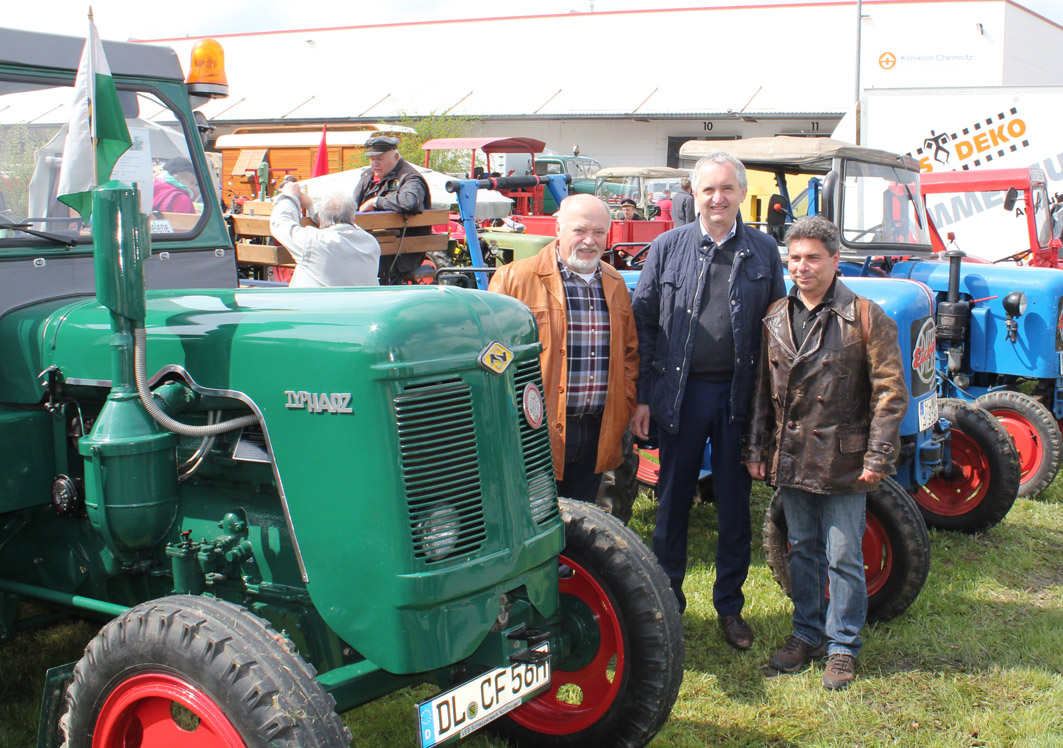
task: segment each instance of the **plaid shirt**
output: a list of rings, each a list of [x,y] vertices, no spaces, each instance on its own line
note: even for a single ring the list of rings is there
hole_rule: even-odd
[[[558,256],[558,263],[565,291],[568,322],[567,333],[567,382],[566,415],[573,416],[601,413],[605,405],[608,380],[610,333],[610,321],[599,267],[589,283],[572,271]]]

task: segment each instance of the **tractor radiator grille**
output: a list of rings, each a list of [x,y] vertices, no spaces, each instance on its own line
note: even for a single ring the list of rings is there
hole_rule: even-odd
[[[532,429],[521,412],[519,417],[524,465],[529,494],[531,514],[536,523],[542,524],[559,516],[557,497],[549,435],[549,426],[547,414],[543,412],[544,424],[537,429]],[[520,410],[524,388],[529,383],[534,383],[544,395],[538,356],[519,364],[515,375],[516,401]]]
[[[429,564],[478,551],[486,537],[486,530],[470,387],[458,379],[408,386],[394,399],[414,555]]]

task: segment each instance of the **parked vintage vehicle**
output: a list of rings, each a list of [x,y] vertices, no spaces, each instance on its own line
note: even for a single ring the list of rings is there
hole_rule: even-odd
[[[41,184],[52,184],[57,161],[45,159],[4,190],[9,219],[0,238],[0,584],[0,640],[6,643],[56,609],[107,621],[78,662],[51,669],[47,678],[39,747],[160,748],[175,745],[303,748],[348,746],[352,738],[338,713],[415,682],[441,688],[408,716],[424,748],[467,734],[486,724],[520,745],[645,745],[664,724],[683,675],[682,622],[668,582],[633,532],[591,507],[557,500],[533,316],[522,304],[503,296],[446,287],[339,289],[235,288],[235,265],[218,204],[204,198],[193,214],[147,218],[136,186],[116,180],[94,190],[91,233],[55,201],[34,202]],[[0,29],[0,143],[9,144],[26,131],[1,115],[70,99],[82,40]],[[130,99],[164,108],[200,181],[206,166],[186,85],[173,52],[144,44],[105,44],[118,90]],[[25,601],[46,611],[26,618]],[[0,172],[15,173],[16,161],[2,161]],[[55,125],[39,125],[38,136],[55,134]]]
[[[938,171],[922,174],[923,193],[936,251],[961,250],[970,258],[957,267],[958,280],[966,289],[991,283],[996,294],[1004,293],[1002,307],[1009,345],[993,346],[984,355],[976,351],[976,343],[990,331],[971,324],[963,340],[955,340],[969,351],[966,360],[957,351],[944,361],[948,394],[970,400],[990,410],[1007,429],[1018,449],[1021,467],[1019,496],[1035,495],[1052,483],[1063,461],[1063,444],[1057,423],[1063,417],[1062,372],[1055,361],[1062,344],[1053,310],[1063,313],[1063,287],[1059,276],[1063,205],[1050,203],[1045,172],[1037,167],[946,172]],[[1025,345],[1018,346],[1020,293],[1031,315],[1021,322]],[[973,300],[972,322],[984,315],[983,309],[993,298]],[[1033,271],[1028,275],[1015,275],[1008,267],[1013,262]],[[992,264],[1003,267],[978,267],[978,259],[1001,257]],[[1034,381],[1031,396],[1017,389],[1023,381]],[[937,280],[936,290],[949,292],[945,277]],[[978,296],[990,296],[979,288]]]
[[[691,177],[689,170],[667,167],[606,167],[597,173],[594,193],[614,211],[618,210],[622,199],[632,199],[636,201],[638,213],[646,219],[654,218],[660,212],[655,203],[663,194],[664,189],[668,189],[673,193],[678,192],[680,179]],[[666,221],[669,229],[672,222]]]

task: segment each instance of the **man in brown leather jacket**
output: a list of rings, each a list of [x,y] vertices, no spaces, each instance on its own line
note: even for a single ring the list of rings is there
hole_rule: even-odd
[[[895,323],[876,304],[856,295],[837,278],[840,242],[835,225],[819,216],[798,219],[786,235],[793,291],[770,307],[764,321],[764,337],[751,413],[743,441],[743,459],[754,479],[766,479],[778,489],[787,522],[793,604],[793,632],[771,659],[770,666],[781,672],[796,672],[812,657],[829,655],[822,682],[827,689],[845,689],[853,678],[867,611],[867,594],[861,545],[865,527],[865,495],[891,472],[899,446],[899,428],[908,400]]]
[[[515,297],[525,303],[535,315],[542,347],[540,357],[546,401],[546,423],[549,429],[559,496],[595,502],[603,471],[615,468],[622,463],[622,437],[635,408],[639,363],[637,341],[629,294],[621,274],[601,261],[610,227],[609,209],[594,195],[577,194],[563,200],[557,214],[557,238],[536,255],[501,267],[494,275],[488,289]]]

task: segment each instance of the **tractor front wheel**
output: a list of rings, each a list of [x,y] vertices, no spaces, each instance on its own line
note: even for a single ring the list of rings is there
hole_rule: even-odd
[[[1014,442],[1020,460],[1020,479],[1018,496],[1025,497],[1035,496],[1047,488],[1053,481],[1059,469],[1063,455],[1063,440],[1054,417],[1042,403],[1023,393],[1005,390],[997,390],[984,395],[975,400],[976,405],[990,412],[1004,427]]]
[[[573,642],[567,653],[554,659],[549,690],[490,726],[516,745],[554,748],[608,745],[635,748],[646,745],[667,720],[682,681],[684,656],[683,628],[677,601],[661,568],[635,533],[591,504],[561,499],[561,510],[566,532],[566,547],[559,559],[561,624],[556,634]]]
[[[1010,509],[1018,495],[1020,472],[1019,454],[1007,431],[989,412],[962,400],[950,398],[939,400],[939,413],[950,423],[950,445],[951,459],[941,474],[916,489],[914,496],[922,512],[927,525],[941,529],[971,533],[984,531],[1001,521]]]
[[[927,530],[913,499],[892,478],[884,478],[874,490],[867,493],[866,506],[866,527],[862,543],[868,598],[868,622],[890,620],[905,611],[916,599],[927,579],[930,563],[930,542]],[[763,530],[763,541],[768,564],[776,581],[789,597],[791,592],[786,521],[781,501],[777,492],[768,509]]]
[[[66,748],[336,748],[350,745],[350,736],[334,709],[334,702],[315,679],[313,669],[296,652],[291,642],[244,608],[211,597],[171,596],[140,604],[107,624],[88,645],[66,694],[66,711],[61,720]]]

